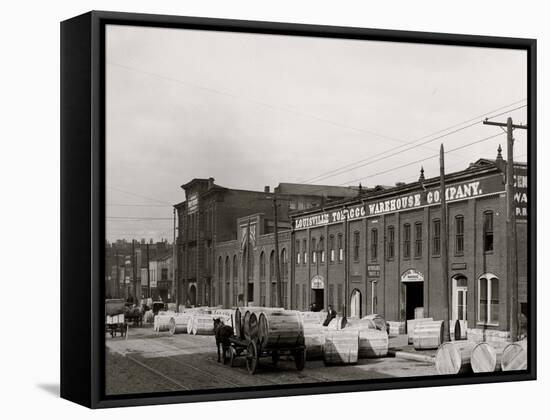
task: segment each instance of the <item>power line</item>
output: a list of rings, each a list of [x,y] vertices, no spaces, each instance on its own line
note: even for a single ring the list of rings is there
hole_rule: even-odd
[[[172,206],[172,203],[169,203],[164,201],[138,194],[128,191],[122,189],[109,186],[106,188],[116,191],[141,198],[147,200]]]
[[[371,178],[377,176],[397,170],[415,164],[434,158],[439,157],[439,154],[437,154],[426,157],[414,161],[376,173],[368,175],[363,177],[348,181],[338,185],[345,185],[362,180],[366,178]],[[504,135],[504,133],[497,133],[497,134],[483,138],[478,140],[458,147],[447,151],[446,154],[483,142],[487,141],[500,136]]]
[[[154,217],[137,217],[117,216],[109,216],[105,218],[111,220],[131,220],[136,221],[155,220],[173,220],[172,218]]]
[[[112,203],[105,204],[109,207],[157,207],[161,208],[172,207],[172,205],[152,204],[142,204]]]
[[[350,126],[308,113],[279,105],[276,105],[250,98],[241,96],[234,93],[223,91],[202,85],[163,75],[157,73],[139,69],[133,67],[110,61],[107,64],[119,67],[131,71],[133,71],[162,79],[168,81],[204,90],[213,93],[233,98],[250,102],[254,104],[284,112],[312,119],[332,125],[341,128],[367,134],[395,142],[404,143],[404,141],[387,135],[370,130]]]
[[[481,123],[479,119],[491,113],[518,103],[524,101],[521,100],[485,113],[447,128],[425,136],[407,143],[407,144],[391,148],[364,159],[337,168],[301,182],[304,183],[309,183],[313,181],[317,182],[324,179],[343,174],[344,173],[379,161],[413,149],[414,148],[424,145],[474,126]],[[387,156],[377,160],[373,161],[370,160],[399,149],[408,144],[413,144],[437,134],[441,133],[470,122],[474,120],[478,120],[475,122],[467,125],[419,144],[399,151],[395,153],[391,156]],[[494,118],[501,115],[518,110],[527,106],[527,104],[492,116],[488,118]],[[363,165],[353,166],[363,162],[367,162]]]

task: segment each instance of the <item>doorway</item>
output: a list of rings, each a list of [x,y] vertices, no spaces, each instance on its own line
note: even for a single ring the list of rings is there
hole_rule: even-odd
[[[314,307],[315,311],[320,311],[324,309],[324,289],[312,289],[312,302],[315,306]]]
[[[359,290],[355,289],[352,292],[350,304],[350,317],[357,318],[361,318],[361,293]]]
[[[424,306],[424,286],[423,282],[407,282],[405,283],[406,315],[407,320],[415,318],[415,308],[419,308]]]
[[[193,284],[192,284],[189,289],[189,305],[194,306],[196,306],[196,286]]]
[[[457,276],[453,277],[453,300],[452,305],[453,315],[453,319],[456,320],[467,321],[467,277],[460,275]]]
[[[248,283],[247,296],[248,303],[253,302],[254,300],[254,283]]]

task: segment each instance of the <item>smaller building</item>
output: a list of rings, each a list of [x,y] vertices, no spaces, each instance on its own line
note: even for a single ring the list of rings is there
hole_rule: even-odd
[[[148,261],[149,263],[149,270],[142,271],[142,287],[144,286],[143,279],[145,276],[145,286],[150,288],[150,296],[155,300],[161,300],[165,302],[171,302],[173,299],[172,287],[174,279],[173,257],[171,252]],[[150,275],[150,280],[147,285],[147,276]]]

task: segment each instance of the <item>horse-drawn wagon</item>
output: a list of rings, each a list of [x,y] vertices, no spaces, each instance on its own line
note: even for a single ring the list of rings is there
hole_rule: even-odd
[[[117,331],[123,337],[126,331],[125,306],[123,299],[105,299],[105,314],[106,318],[105,325],[105,332],[111,334],[111,337],[115,337],[117,335]]]
[[[276,365],[282,356],[291,356],[295,363],[297,370],[301,371],[305,368],[306,354],[302,321],[299,313],[295,311],[287,311],[278,309],[260,308],[257,309],[247,309],[243,316],[238,308],[235,312],[234,321],[234,335],[229,338],[229,342],[224,351],[224,363],[229,362],[232,367],[236,359],[241,357],[245,359],[247,369],[250,374],[255,374],[261,357],[271,357],[272,364]]]

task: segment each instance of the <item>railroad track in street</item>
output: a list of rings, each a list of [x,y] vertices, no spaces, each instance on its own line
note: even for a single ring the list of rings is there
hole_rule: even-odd
[[[180,382],[166,375],[154,368],[138,360],[132,356],[131,356],[127,354],[124,356],[129,360],[133,362],[143,368],[156,375],[161,377],[171,383],[184,390],[190,390],[192,389],[184,385]]]

